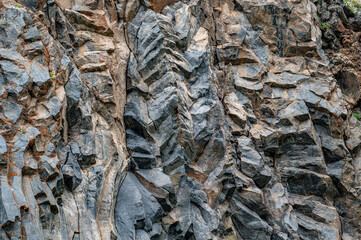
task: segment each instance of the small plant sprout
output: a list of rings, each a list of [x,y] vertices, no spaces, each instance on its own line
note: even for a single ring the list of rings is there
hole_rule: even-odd
[[[361,119],[360,114],[358,113],[353,113],[353,115],[359,122]]]
[[[361,1],[359,0],[345,0],[344,2],[346,3],[347,7],[349,7],[351,11],[355,13],[359,11],[361,8]]]
[[[321,29],[324,31],[330,27],[328,24],[322,24]]]
[[[20,128],[19,131],[20,132],[23,134],[26,134],[26,129],[24,128]]]
[[[49,73],[51,81],[52,80],[56,79],[55,78],[55,74],[54,73],[50,71]]]
[[[15,3],[14,6],[18,8],[23,8],[23,6],[21,4],[17,3]]]

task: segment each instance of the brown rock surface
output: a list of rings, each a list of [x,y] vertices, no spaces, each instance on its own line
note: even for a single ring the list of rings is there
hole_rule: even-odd
[[[300,239],[360,239],[361,139],[361,122],[353,114],[360,111],[360,16],[350,11],[342,1],[278,0],[195,0],[187,1],[165,0],[88,0],[58,1],[8,0],[0,3],[0,239],[81,239],[128,240],[183,239],[202,240],[225,239],[263,240]]]

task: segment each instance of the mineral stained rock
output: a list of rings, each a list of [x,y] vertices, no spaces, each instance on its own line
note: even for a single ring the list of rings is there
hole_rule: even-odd
[[[68,240],[182,240],[288,240],[356,240],[361,239],[361,124],[359,117],[361,110],[361,61],[361,16],[340,0],[182,0],[37,0],[7,0],[0,3],[0,240]]]

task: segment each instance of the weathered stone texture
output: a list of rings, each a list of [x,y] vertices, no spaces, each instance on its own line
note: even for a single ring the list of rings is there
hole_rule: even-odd
[[[138,240],[175,239],[211,240],[217,239],[272,240],[301,239],[344,240],[361,238],[361,209],[360,202],[361,174],[361,123],[352,114],[360,109],[360,61],[352,54],[360,50],[360,16],[350,11],[341,1],[225,0],[129,0],[103,1],[87,0],[17,1],[9,0],[0,3],[0,239],[71,239]],[[320,20],[330,24],[326,30]]]

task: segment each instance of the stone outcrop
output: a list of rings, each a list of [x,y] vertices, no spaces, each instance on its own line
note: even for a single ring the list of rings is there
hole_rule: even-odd
[[[0,3],[0,239],[106,239],[138,240],[175,239],[211,240],[216,239],[272,240],[301,239],[345,240],[360,239],[361,136],[360,107],[360,16],[352,12],[342,1],[224,0],[128,0],[106,1],[84,0],[17,1],[9,0]]]

